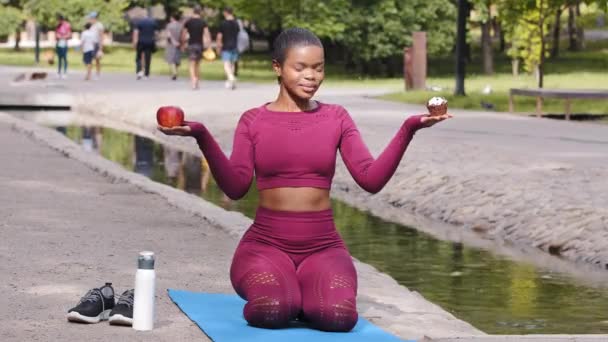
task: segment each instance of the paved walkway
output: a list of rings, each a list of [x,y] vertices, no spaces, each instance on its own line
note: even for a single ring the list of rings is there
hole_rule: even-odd
[[[230,292],[231,288],[226,279],[235,239],[225,232],[211,226],[202,219],[173,208],[161,197],[149,194],[127,183],[114,183],[78,162],[33,141],[26,136],[13,131],[5,124],[0,124],[0,182],[2,186],[0,193],[0,228],[2,235],[0,246],[0,272],[3,276],[0,321],[0,341],[145,340],[206,340],[204,335],[170,300],[164,293],[168,287],[215,292]],[[140,250],[151,250],[157,253],[157,328],[151,333],[136,333],[133,329],[110,326],[107,322],[93,325],[71,324],[64,319],[68,309],[75,305],[88,289],[112,282],[118,295],[125,290],[133,287],[137,255]]]

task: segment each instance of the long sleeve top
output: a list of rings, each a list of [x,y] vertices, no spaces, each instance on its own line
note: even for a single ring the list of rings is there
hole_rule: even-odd
[[[255,171],[258,190],[282,187],[312,187],[329,189],[335,172],[336,157],[338,149],[347,168],[358,185],[368,192],[376,193],[384,187],[394,173],[416,131],[422,127],[421,119],[422,115],[411,116],[404,122],[381,154],[376,159],[371,155],[350,115],[342,106],[320,103],[312,111],[296,112],[278,112],[267,109],[266,105],[246,111],[241,117],[236,128],[231,156],[227,157],[211,134],[203,124],[196,122],[186,122],[208,162],[212,173],[217,183],[227,196],[233,199],[238,199],[244,196],[249,189]]]

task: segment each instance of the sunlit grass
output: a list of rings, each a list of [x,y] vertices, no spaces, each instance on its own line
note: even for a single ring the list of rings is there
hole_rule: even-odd
[[[447,98],[451,108],[485,109],[483,104],[491,105],[494,111],[508,111],[508,92],[510,88],[533,88],[537,86],[534,77],[522,71],[519,76],[512,76],[511,71],[511,61],[503,54],[495,53],[495,75],[483,75],[481,59],[476,48],[468,65],[465,87],[467,97],[456,97],[452,95],[455,82],[453,74],[454,62],[452,57],[429,58],[427,85],[443,90],[438,92],[428,91],[405,92],[402,78],[372,77],[366,76],[346,70],[342,64],[327,64],[325,85],[332,87],[357,87],[380,88],[395,91],[382,98],[397,101],[422,104],[432,96],[443,96]],[[559,58],[548,60],[546,65],[545,88],[581,89],[608,89],[608,46],[608,42],[588,42],[585,51],[577,52],[561,51]],[[275,82],[276,78],[271,68],[270,58],[267,53],[247,53],[242,56],[239,67],[239,80],[251,82]],[[128,47],[112,47],[107,50],[103,60],[103,72],[128,72],[135,73],[135,55],[133,49]],[[0,65],[35,66],[33,49],[26,49],[17,52],[11,49],[0,49]],[[572,109],[574,113],[608,114],[608,100],[573,100]],[[216,60],[211,62],[204,61],[201,68],[202,78],[212,80],[224,80],[222,61]],[[160,49],[153,55],[151,71],[157,75],[170,75],[170,69],[164,60],[164,50]],[[516,111],[527,113],[533,112],[535,108],[535,99],[527,97],[516,97]],[[82,53],[70,48],[68,58],[70,69],[83,70]],[[545,99],[544,112],[555,113],[564,113],[564,104],[562,100]],[[187,58],[183,58],[179,74],[183,77],[187,77]],[[41,66],[49,66],[44,60],[44,52],[53,50],[43,49],[41,55]],[[492,93],[487,95],[481,92],[487,85],[492,89]]]
[[[487,110],[484,105],[492,105],[492,110],[501,111],[508,111],[508,96],[510,88],[537,88],[537,82],[533,76],[520,70],[520,76],[513,76],[510,61],[504,55],[497,56],[495,60],[495,67],[496,73],[492,75],[483,75],[482,70],[482,62],[478,56],[474,55],[472,61],[467,67],[467,73],[465,81],[465,91],[467,96],[461,97],[454,96],[455,80],[453,74],[453,62],[446,58],[429,60],[427,86],[441,91],[424,91],[406,92],[402,90],[383,96],[383,98],[402,102],[424,104],[431,96],[442,96],[448,99],[450,108],[457,108]],[[608,42],[588,42],[587,50],[579,52],[561,51],[559,58],[547,60],[545,68],[544,88],[579,89],[608,89]],[[608,114],[608,100],[579,100],[572,100],[572,112],[588,114]],[[536,102],[534,98],[515,96],[515,112],[530,113],[535,111]],[[546,113],[564,114],[564,101],[557,99],[544,99],[543,110]],[[487,87],[493,91],[489,94],[485,94],[481,91]]]

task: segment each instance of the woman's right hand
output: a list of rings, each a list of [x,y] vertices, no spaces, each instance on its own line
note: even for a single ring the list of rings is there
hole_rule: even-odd
[[[192,131],[191,129],[192,128],[187,125],[170,127],[166,127],[158,125],[157,127],[159,131],[160,131],[167,135],[169,135],[190,136]]]

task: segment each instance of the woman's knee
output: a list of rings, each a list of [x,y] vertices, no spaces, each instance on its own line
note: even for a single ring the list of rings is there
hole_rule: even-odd
[[[294,287],[298,287],[297,291],[292,291],[300,297],[299,285],[295,274],[295,268],[287,256],[278,251],[271,249],[267,247],[247,244],[241,244],[236,251],[232,263],[230,271],[230,277],[233,287],[242,298],[247,300],[251,295],[252,291],[256,293],[260,292],[281,293],[285,289],[289,289]]]
[[[299,302],[294,302],[294,298],[284,294],[275,294],[262,295],[248,300],[244,308],[243,314],[245,319],[250,325],[262,328],[282,328],[287,326],[291,320],[293,320],[301,310],[301,306]]]
[[[240,291],[244,296],[247,301],[243,314],[248,323],[254,326],[269,328],[277,328],[286,326],[290,320],[294,320],[302,309],[302,299],[300,290],[298,284],[288,280],[289,277],[281,276],[280,272],[266,271],[262,272],[252,271],[243,277],[238,287]]]
[[[356,300],[354,297],[331,303],[325,303],[320,300],[318,300],[313,303],[303,303],[303,310],[306,318],[314,328],[325,331],[336,332],[347,332],[353,329],[358,320],[358,314],[356,308]]]
[[[237,249],[231,268],[231,281],[235,290],[243,299],[247,300],[243,314],[248,323],[256,327],[275,328],[286,326],[290,319],[294,319],[301,310],[302,297],[293,262],[282,252],[263,246],[244,244]]]

